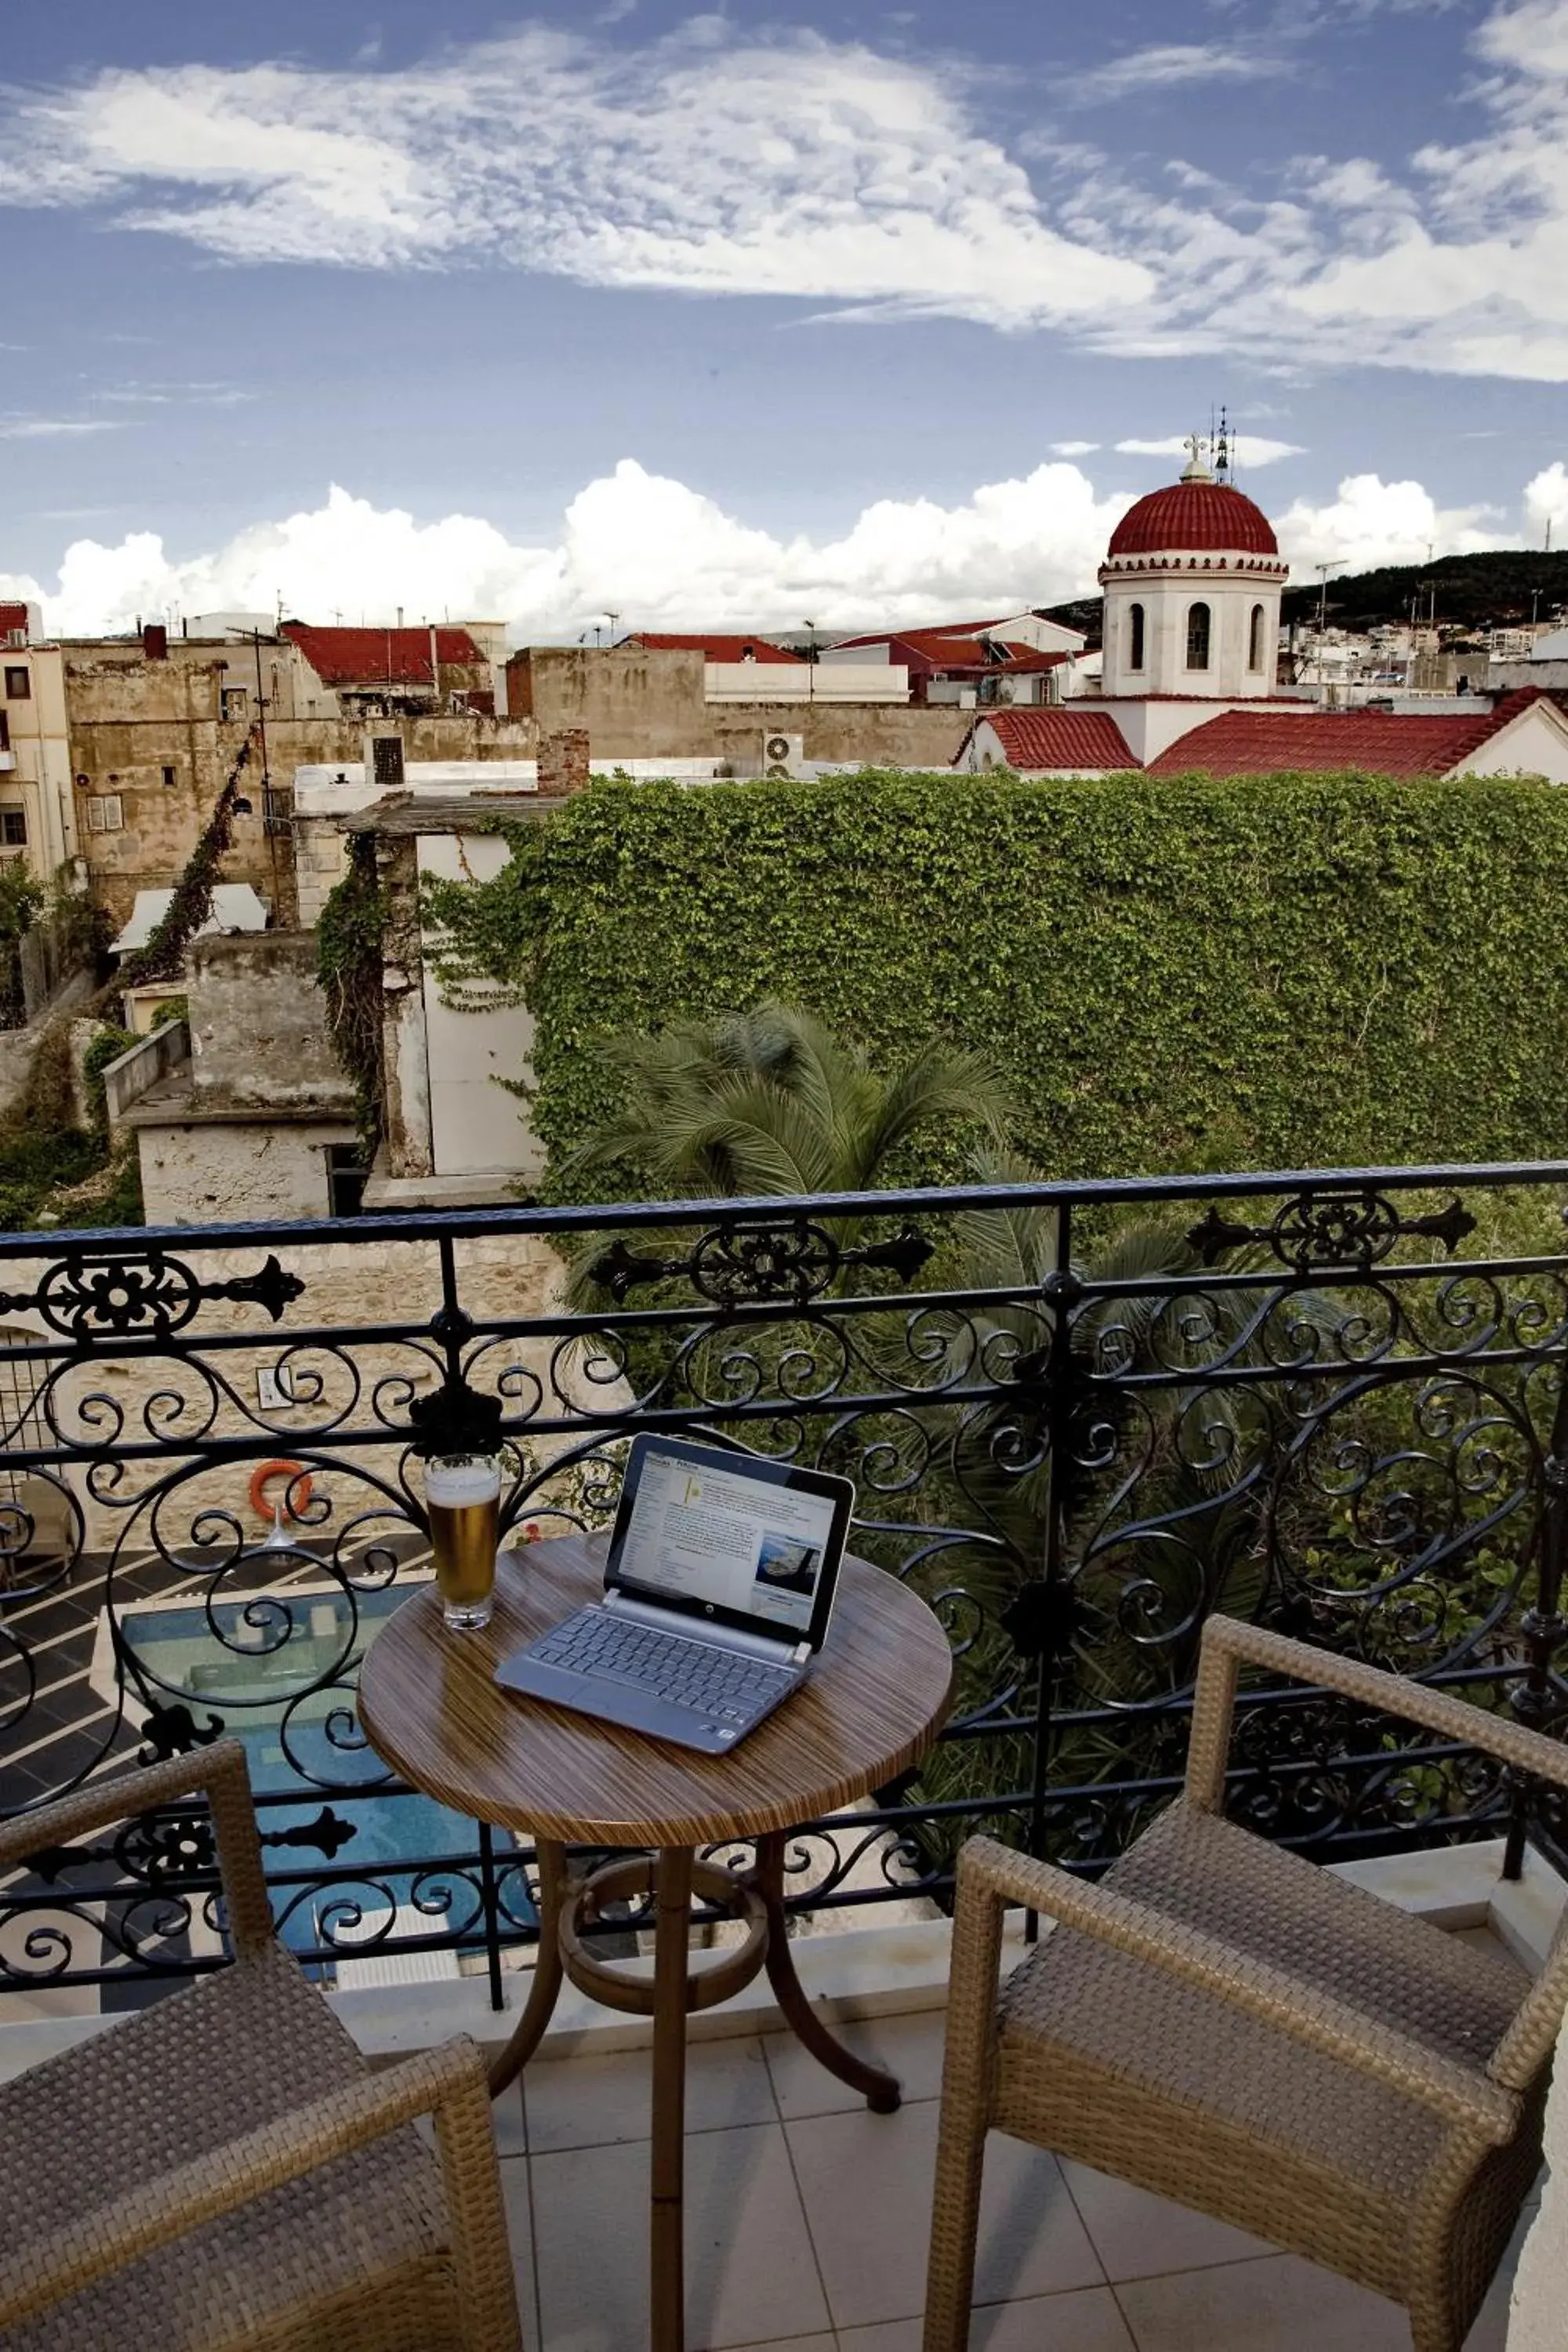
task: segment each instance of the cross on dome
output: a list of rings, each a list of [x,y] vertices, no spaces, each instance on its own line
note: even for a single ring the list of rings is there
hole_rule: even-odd
[[[1210,482],[1213,478],[1205,461],[1208,445],[1206,437],[1194,433],[1187,436],[1183,446],[1187,450],[1189,461],[1180,478],[1184,482]]]

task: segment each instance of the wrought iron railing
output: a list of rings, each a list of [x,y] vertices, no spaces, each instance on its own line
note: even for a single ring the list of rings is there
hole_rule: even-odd
[[[1257,1617],[1559,1730],[1568,1715],[1561,1602],[1568,1429],[1568,1163],[916,1192],[792,1201],[481,1213],[0,1239],[0,1768],[5,1811],[33,1806],[102,1771],[239,1730],[250,1749],[279,1917],[304,1960],[340,1970],[386,1950],[459,1951],[500,1969],[533,1929],[531,1853],[399,1787],[361,1738],[353,1709],[357,1658],[427,1557],[414,1448],[422,1430],[497,1437],[511,1449],[503,1520],[516,1540],[608,1519],[624,1440],[641,1428],[694,1432],[849,1472],[859,1492],[855,1548],[928,1596],[951,1634],[959,1705],[929,1762],[854,1816],[803,1825],[790,1850],[792,1901],[812,1910],[946,1898],[956,1844],[980,1825],[1088,1872],[1105,1866],[1178,1782],[1200,1626],[1216,1607]],[[1506,1833],[1514,1867],[1528,1839],[1555,1853],[1568,1839],[1546,1799],[1476,1757],[1311,1692],[1251,1690],[1239,1712],[1230,1800],[1239,1817],[1321,1856]],[[97,1986],[110,2005],[222,1958],[213,1861],[199,1817],[177,1811],[85,1848],[43,1853],[0,1890],[0,1989]]]

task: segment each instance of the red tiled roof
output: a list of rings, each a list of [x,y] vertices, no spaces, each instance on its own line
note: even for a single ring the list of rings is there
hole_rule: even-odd
[[[1504,697],[1494,709],[1480,710],[1476,717],[1405,715],[1361,709],[1344,712],[1232,709],[1185,734],[1149,764],[1152,774],[1199,772],[1223,776],[1291,771],[1320,772],[1348,770],[1398,776],[1443,775],[1453,771],[1530,706],[1546,698],[1541,688],[1526,688]]]
[[[1066,705],[1026,709],[1001,709],[984,714],[984,721],[993,728],[1010,767],[1022,772],[1047,770],[1131,770],[1139,766],[1110,714]]]
[[[625,641],[646,649],[701,651],[709,663],[739,664],[749,656],[760,663],[800,663],[803,656],[759,638],[742,635],[647,632],[637,632]]]
[[[27,633],[29,626],[29,615],[26,603],[0,602],[0,639],[15,632]]]
[[[1272,558],[1279,553],[1275,533],[1265,514],[1251,499],[1229,484],[1193,481],[1171,485],[1142,498],[1117,524],[1109,545],[1110,557],[1172,551],[1226,552],[1238,551]]]
[[[428,625],[397,628],[319,626],[296,622],[284,622],[280,633],[297,645],[324,684],[336,687],[384,685],[431,686],[431,632]],[[440,625],[435,632],[438,662],[443,667],[487,668],[487,657],[465,628]]]

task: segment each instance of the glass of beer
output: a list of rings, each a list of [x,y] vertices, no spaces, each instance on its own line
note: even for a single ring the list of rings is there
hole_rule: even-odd
[[[468,1454],[434,1457],[426,1463],[425,1490],[437,1577],[446,1624],[456,1631],[486,1626],[491,1614],[499,1537],[499,1507],[501,1485],[500,1464],[492,1454]]]

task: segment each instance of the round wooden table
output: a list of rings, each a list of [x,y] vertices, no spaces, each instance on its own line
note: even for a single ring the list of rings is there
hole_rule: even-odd
[[[683,2338],[682,2211],[686,2015],[730,1996],[764,1967],[783,2015],[814,2056],[884,2113],[899,2105],[898,2082],[845,2050],[807,2001],[792,1963],[783,1902],[785,1833],[863,1797],[916,1762],[940,1729],[950,1702],[952,1661],[944,1633],[927,1605],[889,1574],[846,1555],[828,1638],[806,1682],[731,1754],[709,1757],[500,1689],[493,1676],[500,1660],[602,1593],[607,1537],[562,1536],[501,1556],[492,1620],[484,1631],[448,1632],[433,1584],[411,1595],[381,1629],[360,1670],[358,1717],[373,1746],[408,1782],[460,1813],[533,1835],[539,1860],[541,1926],[533,1987],[517,2028],[490,2073],[492,2096],[512,2082],[542,2037],[565,1975],[598,2001],[653,2019],[651,2322],[654,2352],[679,2352]],[[656,1907],[653,1983],[594,1956],[583,1933],[601,1902],[652,1893]],[[689,1969],[689,1931],[692,1892],[743,1918],[745,1940],[700,1973]],[[653,1849],[658,1860],[619,1860],[583,1879],[568,1872],[569,1846]],[[695,1848],[754,1840],[755,1868],[741,1874],[697,1860]]]

